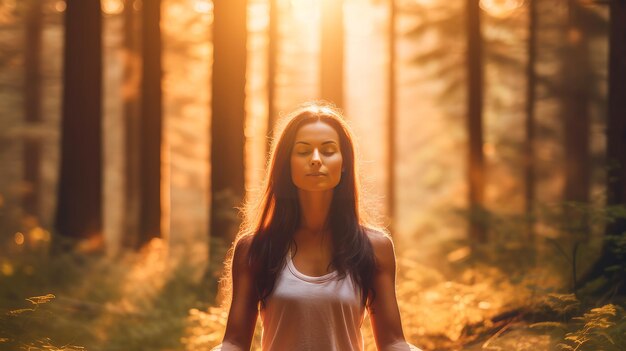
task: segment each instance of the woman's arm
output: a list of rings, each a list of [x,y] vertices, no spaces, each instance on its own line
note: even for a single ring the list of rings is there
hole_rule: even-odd
[[[233,283],[232,292],[232,301],[228,317],[225,334],[221,347],[221,351],[245,351],[250,350],[250,348],[258,314],[257,301],[254,291],[253,278],[248,262],[248,253],[252,237],[245,237],[237,242],[233,255],[232,272],[232,279]]]
[[[377,267],[374,279],[374,288],[376,292],[376,296],[368,310],[376,344],[379,351],[400,351],[419,350],[414,346],[407,343],[404,336],[401,322],[401,318],[397,302],[395,290],[396,266],[394,247],[390,237],[378,232],[369,232],[369,237],[373,247],[376,258]]]

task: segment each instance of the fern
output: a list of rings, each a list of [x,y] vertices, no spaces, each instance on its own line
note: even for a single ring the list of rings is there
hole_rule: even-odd
[[[56,298],[52,293],[47,295],[30,297],[25,299],[31,304],[30,308],[23,308],[7,311],[0,318],[0,349],[18,349],[33,351],[85,351],[83,347],[69,344],[61,346],[55,346],[51,338],[39,335],[38,331],[40,322],[44,320],[46,316],[42,316],[43,312],[41,306],[48,304]]]
[[[564,340],[557,345],[563,350],[584,351],[602,350],[609,351],[617,351],[626,349],[626,336],[624,332],[626,329],[626,318],[623,307],[611,304],[608,304],[601,307],[591,309],[582,316],[572,318],[573,324],[577,329],[565,334]]]
[[[580,301],[576,298],[574,294],[564,294],[550,293],[545,296],[544,300],[544,304],[551,310],[558,313],[560,315],[567,315],[576,311],[580,308]]]

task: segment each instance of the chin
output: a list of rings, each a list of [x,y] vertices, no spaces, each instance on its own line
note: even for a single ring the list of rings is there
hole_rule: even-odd
[[[325,185],[326,186],[311,186],[299,187],[301,190],[309,192],[318,192],[331,191],[335,188],[333,186],[329,186]]]

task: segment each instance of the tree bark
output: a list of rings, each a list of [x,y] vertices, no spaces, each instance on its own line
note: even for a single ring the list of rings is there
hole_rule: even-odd
[[[277,120],[276,101],[276,79],[278,55],[280,42],[279,27],[279,17],[278,0],[269,0],[269,14],[268,37],[268,70],[267,74],[268,112],[267,135],[268,139],[268,146],[270,145],[274,132],[274,128]]]
[[[239,226],[239,221],[235,206],[240,206],[245,193],[244,162],[244,149],[245,93],[247,22],[247,0],[215,0],[214,5],[214,22],[213,26],[214,54],[212,82],[211,123],[211,140],[210,144],[211,168],[210,251],[208,275],[212,297],[217,291],[216,282],[222,267],[226,249],[234,238]]]
[[[396,101],[396,36],[395,28],[396,22],[396,4],[395,0],[389,0],[389,12],[388,53],[389,57],[388,68],[388,120],[387,141],[388,145],[387,166],[388,171],[387,192],[387,212],[389,219],[389,229],[392,234],[395,230],[395,202],[396,198],[395,194],[396,184],[395,182],[396,174],[395,168],[396,164],[396,128],[397,124]]]
[[[321,55],[320,76],[320,98],[334,103],[339,108],[344,108],[343,95],[343,84],[344,45],[343,4],[343,0],[322,0],[321,27],[321,42],[320,51]]]
[[[67,0],[65,19],[64,78],[62,117],[61,159],[58,192],[58,200],[55,225],[57,234],[63,237],[75,239],[84,239],[102,235],[102,140],[101,125],[102,115],[101,108],[102,78],[101,13],[100,0]]]
[[[161,0],[151,0],[142,2],[142,67],[140,128],[141,132],[140,141],[140,173],[139,182],[140,186],[139,235],[136,248],[141,247],[152,239],[161,237],[162,233],[161,222],[161,211],[162,207],[161,194],[161,163],[162,131],[162,100],[161,79],[162,75],[161,54],[161,39],[160,22]]]
[[[565,183],[563,191],[563,201],[570,202],[588,203],[590,194],[590,100],[591,65],[589,59],[589,40],[583,28],[583,24],[579,12],[584,10],[575,1],[570,0],[569,6],[570,14],[566,31],[566,40],[562,63],[562,99],[563,103],[562,112],[562,119],[564,131],[565,171]],[[586,212],[567,208],[565,213],[568,224],[568,230],[579,235],[587,236],[588,229]]]
[[[25,76],[24,85],[24,101],[25,121],[28,126],[34,126],[42,122],[41,108],[42,104],[42,95],[41,90],[42,84],[41,67],[43,11],[41,0],[29,0],[26,4],[26,26],[25,30],[24,55]],[[22,201],[24,211],[26,215],[38,217],[40,213],[40,187],[41,153],[41,140],[31,136],[26,136],[24,143],[23,156],[24,162],[23,166],[24,182],[26,186]]]
[[[470,215],[469,238],[474,243],[483,243],[487,241],[487,234],[484,204],[484,164],[482,123],[483,87],[482,38],[480,24],[480,9],[478,0],[467,0],[467,89],[467,99],[468,113],[467,118],[468,140],[468,174],[469,196],[468,203]]]
[[[134,248],[138,245],[140,192],[139,172],[140,158],[139,150],[141,134],[140,129],[140,90],[139,85],[141,77],[141,68],[139,28],[140,22],[133,5],[134,0],[125,0],[123,13],[124,23],[123,32],[124,62],[123,93],[122,91],[124,121],[125,163],[124,210],[124,236],[122,240],[122,246],[129,248]]]
[[[524,148],[525,190],[526,237],[531,243],[534,239],[534,233],[533,229],[534,203],[535,199],[534,190],[535,185],[534,168],[534,150],[533,145],[535,137],[534,129],[535,127],[535,98],[536,76],[535,68],[536,62],[536,47],[537,15],[536,0],[528,0],[528,27],[527,50],[528,60],[526,70],[527,79],[526,100],[525,143]]]
[[[626,99],[623,99],[626,95],[626,0],[616,0],[610,2],[610,20],[608,94],[607,147],[607,160],[608,164],[607,181],[607,206],[626,206]],[[612,292],[626,294],[626,280],[624,276],[625,265],[623,247],[620,254],[617,240],[605,240],[600,258],[585,276],[580,281],[582,285],[604,276],[607,283],[596,291],[603,294],[607,291],[607,285],[612,288]],[[605,234],[607,238],[611,237],[623,239],[626,234],[626,218],[618,218],[606,226]],[[618,270],[606,270],[610,267],[618,267]]]
[[[626,206],[626,101],[626,93],[626,0],[617,0],[610,3],[610,30],[609,79],[609,116],[607,129],[608,133],[607,157],[610,166],[607,176],[607,203],[611,206],[619,205]],[[606,259],[606,268],[621,262],[623,269],[624,257],[618,257],[616,241],[606,241],[603,250],[603,255]],[[626,218],[620,218],[606,227],[606,234],[624,237],[626,233]],[[612,276],[620,280],[622,292],[626,290],[624,282],[625,278],[618,272]]]

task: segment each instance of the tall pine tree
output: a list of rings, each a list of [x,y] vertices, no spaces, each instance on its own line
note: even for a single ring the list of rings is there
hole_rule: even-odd
[[[483,218],[484,208],[484,165],[482,120],[483,100],[483,88],[482,37],[481,33],[479,0],[467,0],[467,114],[468,150],[467,166],[469,191],[468,196],[468,204],[470,212],[469,235],[471,241],[480,243],[487,241],[486,224]]]
[[[247,0],[215,0],[214,5],[214,21],[213,25],[214,55],[212,72],[211,127],[210,153],[211,157],[210,254],[210,262],[207,279],[213,285],[209,288],[214,297],[217,290],[216,282],[221,268],[226,249],[234,238],[239,226],[236,206],[240,206],[245,194],[244,157],[245,86],[246,80]]]
[[[616,0],[610,2],[609,76],[607,135],[607,160],[608,164],[607,181],[607,206],[615,209],[616,218],[606,226],[604,243],[601,257],[584,277],[580,281],[579,286],[603,277],[602,284],[593,284],[596,293],[604,295],[608,292],[614,293],[619,292],[626,293],[626,240],[626,217],[623,212],[626,206],[626,98],[626,41],[626,0]]]
[[[396,128],[397,124],[396,101],[396,14],[397,12],[395,0],[389,0],[388,55],[389,59],[388,64],[388,106],[387,115],[388,113],[387,136],[388,149],[387,160],[388,177],[387,186],[387,213],[389,217],[390,230],[393,234],[395,227],[395,205],[396,173],[395,169],[396,165]]]
[[[124,22],[123,27],[124,68],[123,77],[123,112],[124,116],[125,182],[123,202],[124,210],[124,236],[121,244],[126,247],[132,248],[137,245],[139,229],[139,171],[140,157],[139,150],[140,130],[139,126],[140,118],[140,90],[139,86],[141,70],[139,17],[133,5],[134,0],[124,0],[123,18]]]
[[[533,218],[535,196],[534,191],[535,187],[534,152],[533,146],[535,137],[535,111],[536,71],[535,67],[536,63],[536,51],[537,15],[536,0],[528,0],[528,27],[527,50],[528,61],[526,68],[526,73],[527,81],[525,109],[526,116],[525,123],[525,142],[524,146],[525,192],[525,211],[527,222],[526,235],[529,240],[534,240],[533,223],[532,216]]]
[[[65,18],[64,82],[63,91],[63,102],[61,128],[61,159],[58,189],[58,199],[55,226],[56,232],[59,236],[74,239],[94,238],[102,235],[102,97],[102,25],[100,0],[67,0]]]
[[[140,154],[139,187],[140,191],[139,204],[139,236],[135,246],[140,247],[154,238],[162,237],[161,221],[162,204],[161,187],[161,157],[162,135],[162,91],[161,84],[162,70],[161,55],[162,49],[160,24],[161,0],[143,1],[142,8],[142,50],[141,110],[140,115]]]
[[[42,121],[42,73],[41,64],[42,42],[43,8],[41,0],[28,0],[26,4],[26,23],[24,49],[24,65],[25,71],[24,78],[24,100],[25,122],[30,125],[36,125]],[[26,215],[39,216],[40,192],[41,146],[40,140],[27,136],[24,145],[23,155],[24,161],[24,181],[28,186],[23,198],[23,207]]]

